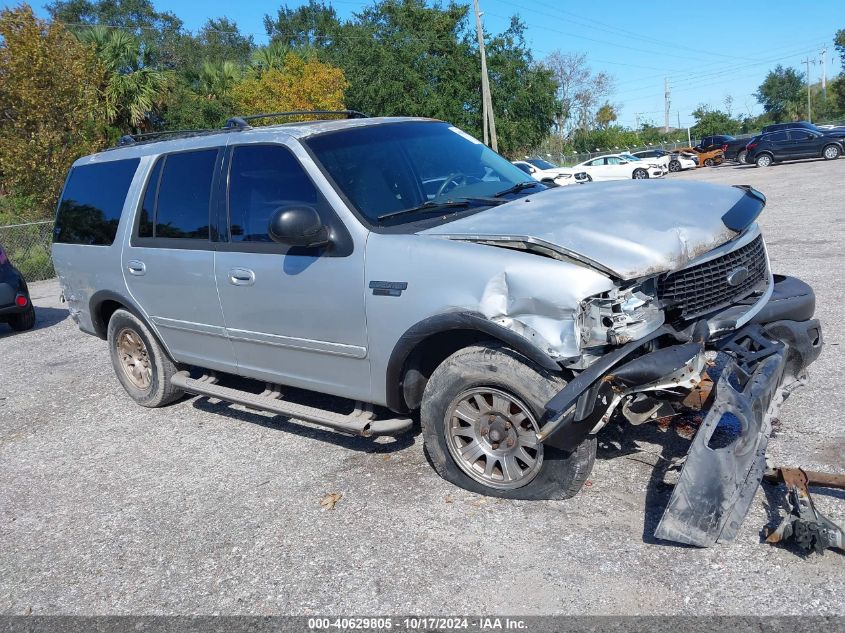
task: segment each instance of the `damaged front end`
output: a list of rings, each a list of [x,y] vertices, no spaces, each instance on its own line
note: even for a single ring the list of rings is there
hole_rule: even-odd
[[[693,441],[665,513],[655,533],[658,538],[705,547],[734,540],[765,472],[765,454],[773,418],[790,391],[805,380],[806,368],[821,354],[822,338],[819,322],[811,318],[816,299],[808,285],[793,278],[776,277],[763,296],[764,304],[748,322],[725,331],[724,310],[711,317],[685,321],[682,328],[675,322],[658,324],[647,334],[623,344],[594,360],[547,403],[546,422],[537,434],[540,441],[569,451],[605,425],[618,406],[628,421],[635,425],[671,413],[707,380],[709,358],[721,358],[721,372],[713,378],[709,409]],[[604,321],[606,336],[613,336],[613,325],[649,327],[653,325],[634,291],[625,301],[589,307]],[[734,430],[730,443],[710,442],[718,428],[730,427]],[[621,309],[627,303],[635,311]],[[595,338],[595,332],[581,334]]]

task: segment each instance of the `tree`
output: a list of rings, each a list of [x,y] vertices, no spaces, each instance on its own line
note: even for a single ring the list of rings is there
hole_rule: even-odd
[[[584,130],[592,124],[598,104],[612,93],[613,81],[610,76],[602,72],[594,74],[588,64],[586,53],[563,53],[554,50],[543,62],[551,71],[557,87],[558,110],[556,116],[556,127],[559,135],[564,138],[574,126]]]
[[[731,135],[739,132],[741,125],[739,121],[731,117],[728,113],[718,110],[714,110],[705,105],[701,105],[691,114],[696,118],[696,122],[691,129],[692,135],[698,138],[705,136],[716,135]]]
[[[279,70],[283,68],[285,58],[290,51],[290,47],[280,41],[272,41],[269,45],[260,47],[253,51],[251,61],[253,67],[260,70],[265,70],[271,68],[275,68]]]
[[[840,64],[843,70],[843,74],[845,74],[845,29],[841,29],[836,32],[834,39],[834,45],[840,56]]]
[[[804,74],[799,72],[792,68],[784,69],[782,65],[777,65],[774,70],[770,71],[755,93],[758,102],[762,104],[765,111],[774,121],[779,122],[791,114],[795,116],[796,110],[802,98],[802,92],[805,88],[804,79]]]
[[[493,110],[496,117],[499,150],[505,155],[516,155],[538,145],[548,134],[553,124],[556,110],[555,95],[556,87],[550,69],[534,63],[525,40],[525,26],[519,19],[512,18],[509,28],[500,35],[491,38],[487,48]],[[479,56],[476,68],[481,67]]]
[[[5,193],[34,197],[45,218],[51,214],[68,169],[74,160],[101,147],[101,116],[97,90],[103,74],[93,53],[81,44],[59,23],[50,23],[36,18],[28,4],[13,9],[0,9],[0,121],[0,182]]]
[[[248,114],[300,110],[340,110],[344,108],[344,90],[349,86],[341,70],[317,60],[304,60],[294,53],[289,53],[285,59],[283,70],[270,68],[253,76],[248,76],[235,85],[232,91],[232,98],[239,114]]]
[[[88,26],[102,25],[113,30],[119,30],[135,36],[139,40],[148,45],[151,53],[150,64],[173,69],[186,67],[186,63],[184,41],[192,39],[183,30],[183,23],[174,13],[157,11],[150,0],[55,0],[46,7],[52,18],[64,22],[73,32]]]
[[[102,25],[95,25],[79,32],[79,39],[92,48],[107,74],[100,90],[104,98],[103,107],[108,122],[124,134],[133,128],[145,131],[150,129],[154,109],[161,104],[163,92],[167,84],[167,73],[154,67],[151,62],[155,52],[150,44],[142,41],[126,31],[108,28]]]
[[[612,123],[618,119],[618,115],[614,106],[607,102],[605,102],[598,110],[596,114],[596,123],[600,129],[607,129],[610,125]]]
[[[205,62],[199,74],[198,81],[198,90],[200,94],[208,98],[222,99],[229,95],[232,89],[241,77],[242,73],[241,68],[233,62],[227,60],[214,62],[208,61]]]

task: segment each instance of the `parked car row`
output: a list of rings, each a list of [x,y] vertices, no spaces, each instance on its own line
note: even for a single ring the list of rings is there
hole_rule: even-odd
[[[704,137],[698,147],[704,151],[721,150],[725,158],[742,164],[746,163],[755,164],[759,167],[767,167],[777,162],[810,158],[836,159],[845,152],[845,127],[829,126],[822,128],[806,121],[773,124],[764,127],[760,134],[750,139],[737,139],[728,135],[717,135]]]

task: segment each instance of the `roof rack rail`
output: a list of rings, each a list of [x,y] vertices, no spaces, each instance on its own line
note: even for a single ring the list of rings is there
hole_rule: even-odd
[[[117,143],[118,147],[128,145],[161,136],[166,135],[185,134],[183,135],[200,134],[208,134],[221,131],[223,130],[203,129],[183,129],[179,130],[167,130],[152,132],[137,134],[128,134],[121,136]]]
[[[369,118],[366,114],[353,110],[341,110],[337,111],[325,110],[303,110],[299,111],[294,111],[271,113],[266,113],[235,117],[229,118],[224,125],[224,129],[229,130],[241,130],[250,129],[249,121],[265,118],[287,117],[292,116],[323,115],[327,115],[344,116],[349,119],[360,118]]]

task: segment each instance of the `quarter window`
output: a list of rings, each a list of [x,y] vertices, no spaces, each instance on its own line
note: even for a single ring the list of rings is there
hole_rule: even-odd
[[[276,145],[251,145],[235,147],[232,156],[229,181],[229,204],[230,238],[232,242],[270,242],[268,227],[271,216],[280,207],[295,205],[307,205],[322,210],[322,198],[298,160],[287,148]]]
[[[59,204],[54,235],[54,242],[91,245],[111,245],[114,241],[125,200],[129,187],[139,164],[139,158],[90,164],[72,168],[67,181]]]

